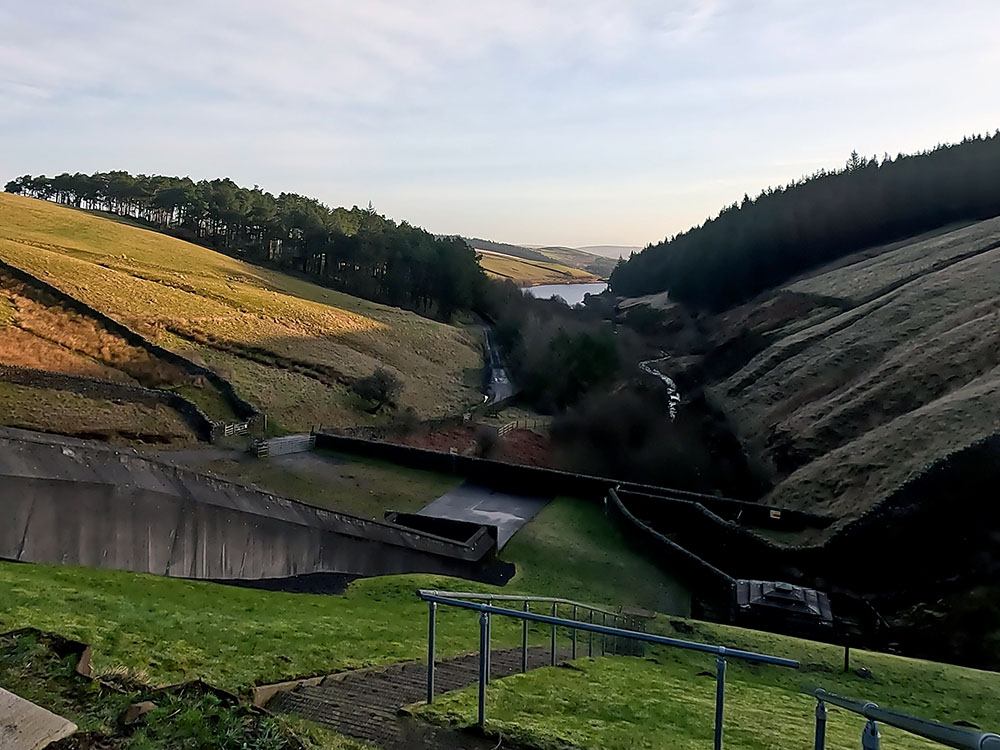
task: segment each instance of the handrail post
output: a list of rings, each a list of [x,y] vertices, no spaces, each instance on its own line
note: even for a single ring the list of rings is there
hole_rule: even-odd
[[[521,666],[522,673],[527,672],[528,664],[528,619],[522,619],[522,643]],[[529,612],[529,603],[527,599],[524,601],[523,608],[524,612]]]
[[[575,627],[572,630],[572,658],[574,661],[577,657],[577,631]],[[572,614],[573,621],[576,622],[578,618],[578,608],[575,604],[573,607]]]
[[[717,673],[716,696],[714,740],[714,750],[722,750],[723,736],[724,707],[725,689],[726,661],[724,648],[717,659]]]
[[[863,731],[862,740],[862,750],[879,750],[880,746],[880,734],[877,723],[873,720],[868,720]]]
[[[484,611],[480,616],[480,643],[479,666],[478,707],[478,724],[481,729],[485,724],[485,701],[487,677],[487,666],[486,653],[488,646],[488,634],[490,618],[489,613]]]
[[[589,631],[588,648],[588,657],[593,658],[593,631]],[[590,609],[589,621],[592,626],[594,619],[594,610]]]
[[[492,649],[491,645],[492,639],[492,618],[489,618],[487,622],[486,658],[486,682],[489,683],[491,678],[492,664]],[[488,605],[492,607],[493,605],[493,599],[488,600]]]
[[[427,704],[432,703],[434,696],[435,649],[436,627],[436,610],[437,606],[436,602],[429,602],[428,623],[428,652],[427,675]]]
[[[550,660],[551,667],[556,665],[556,626],[554,623],[551,628]],[[552,608],[552,616],[553,618],[557,617],[557,603],[553,601]]]
[[[825,703],[821,700],[818,700],[815,712],[816,719],[815,734],[814,750],[825,750],[825,737],[827,717],[827,711]]]
[[[607,634],[602,632],[601,637],[601,644],[602,656],[606,655],[607,651]],[[602,626],[607,627],[607,613],[602,613]]]

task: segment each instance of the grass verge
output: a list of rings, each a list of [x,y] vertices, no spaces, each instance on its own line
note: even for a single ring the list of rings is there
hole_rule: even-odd
[[[671,748],[693,750],[709,747],[713,736],[715,688],[713,656],[674,649],[653,650],[648,658],[616,657],[577,660],[567,668],[547,668],[490,683],[487,696],[487,732],[535,748]],[[970,721],[986,729],[1000,728],[1000,677],[992,673],[869,652],[853,652],[852,667],[868,666],[873,678],[842,672],[842,648],[706,623],[689,623],[695,630],[678,634],[687,639],[731,645],[800,659],[802,670],[797,670],[731,661],[727,671],[725,731],[726,746],[754,750],[812,746],[815,701],[800,692],[810,684],[943,722]],[[473,726],[477,712],[474,689],[450,694],[416,710],[421,718],[450,725]],[[831,706],[827,731],[827,748],[859,748],[864,719]],[[931,749],[940,746],[889,727],[882,727],[884,747]]]

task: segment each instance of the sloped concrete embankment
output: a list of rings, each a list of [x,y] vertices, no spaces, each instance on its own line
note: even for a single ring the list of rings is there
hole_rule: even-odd
[[[457,541],[418,531],[322,510],[145,458],[129,451],[119,451],[82,441],[51,439],[43,435],[26,439],[20,431],[0,431],[0,503],[5,521],[0,527],[0,557],[18,561],[111,568],[189,578],[233,581],[290,578],[320,573],[378,575],[414,572],[442,574],[502,582],[512,572],[495,561],[496,535],[484,529],[466,541]]]

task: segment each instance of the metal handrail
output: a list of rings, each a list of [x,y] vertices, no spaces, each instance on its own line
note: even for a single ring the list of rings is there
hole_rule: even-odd
[[[421,589],[419,593],[422,599],[424,594],[447,598],[480,601],[522,601],[563,604],[575,606],[603,614],[620,616],[626,613],[618,612],[603,609],[594,605],[558,597],[549,597],[526,595],[498,594],[430,590]]]
[[[945,746],[962,750],[1000,750],[1000,735],[949,725],[888,709],[880,708],[877,704],[844,697],[819,688],[810,688],[803,691],[817,699],[816,717],[815,750],[825,750],[826,704],[832,704],[868,719],[862,735],[862,750],[878,750],[880,742],[879,722],[925,738]]]
[[[490,643],[492,614],[522,620],[522,671],[526,671],[527,639],[527,623],[532,622],[550,625],[552,629],[552,660],[555,661],[555,635],[557,626],[573,630],[573,654],[575,658],[576,631],[583,631],[593,634],[678,648],[717,655],[714,749],[721,750],[724,709],[724,692],[727,657],[741,659],[757,663],[794,668],[800,667],[799,661],[754,652],[695,642],[599,624],[589,621],[570,620],[556,616],[558,601],[548,598],[553,604],[553,616],[530,612],[526,600],[523,612],[442,595],[447,592],[418,590],[417,595],[429,604],[428,653],[428,683],[427,703],[433,702],[434,686],[434,649],[436,625],[436,608],[439,604],[480,612],[480,622],[478,722],[481,727],[485,724],[485,691],[490,677]],[[526,598],[507,595],[507,598],[522,600]],[[489,600],[489,594],[481,597]]]

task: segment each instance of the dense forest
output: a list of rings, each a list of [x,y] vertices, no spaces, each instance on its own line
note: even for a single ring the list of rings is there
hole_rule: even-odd
[[[872,245],[889,242],[956,222],[984,219],[1000,215],[1000,130],[992,136],[974,136],[918,154],[868,159],[853,152],[844,169],[831,172],[822,171],[783,187],[767,189],[752,200],[748,195],[702,225],[647,248],[616,268],[611,278],[611,287],[617,295],[636,296],[668,290],[673,299],[695,307],[718,310],[737,304],[804,271]]]
[[[486,279],[473,250],[460,238],[434,236],[405,222],[397,223],[369,209],[329,208],[315,199],[284,192],[277,197],[256,187],[243,189],[228,178],[195,182],[188,178],[136,175],[118,171],[88,175],[77,173],[51,177],[26,175],[6,183],[6,191],[91,210],[100,210],[135,219],[157,229],[256,262],[270,263],[305,274],[325,285],[355,295],[448,320],[455,312],[471,308],[482,294]]]

